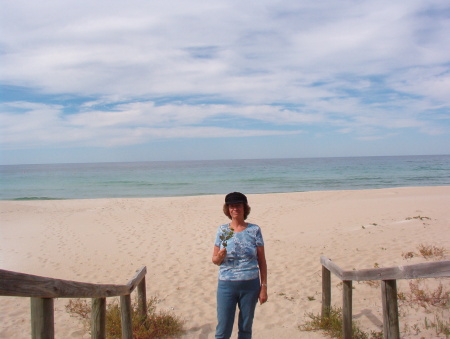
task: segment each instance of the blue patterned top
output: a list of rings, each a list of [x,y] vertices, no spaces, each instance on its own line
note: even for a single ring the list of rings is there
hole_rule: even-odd
[[[258,225],[249,223],[246,229],[238,233],[234,233],[234,235],[231,239],[227,241],[227,254],[219,269],[219,280],[231,280],[235,281],[242,280],[251,280],[259,277],[259,271],[257,253],[257,246],[264,246],[264,243],[260,227]],[[215,242],[216,247],[223,248],[220,236],[225,231],[229,231],[229,224],[219,226]]]

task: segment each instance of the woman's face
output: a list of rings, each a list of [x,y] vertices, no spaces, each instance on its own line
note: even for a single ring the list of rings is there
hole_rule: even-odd
[[[230,214],[232,218],[236,218],[244,215],[244,205],[243,203],[239,203],[237,204],[229,204],[228,207]]]

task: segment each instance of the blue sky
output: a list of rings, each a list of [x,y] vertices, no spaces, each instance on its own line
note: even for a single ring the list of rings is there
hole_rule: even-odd
[[[450,3],[446,0],[370,1],[366,0],[294,1],[186,1],[48,0],[34,1],[1,1],[0,16],[0,164],[123,161],[263,158],[439,154],[450,154]]]

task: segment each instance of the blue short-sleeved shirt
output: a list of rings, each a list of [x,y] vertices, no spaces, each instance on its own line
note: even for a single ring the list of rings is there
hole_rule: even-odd
[[[223,262],[220,266],[219,273],[219,280],[249,280],[259,278],[259,273],[257,251],[257,246],[264,246],[264,243],[260,227],[258,225],[249,223],[246,229],[238,233],[234,233],[234,235],[231,239],[227,241],[227,254]],[[219,226],[215,242],[215,246],[223,248],[220,236],[225,231],[229,231],[229,224]]]

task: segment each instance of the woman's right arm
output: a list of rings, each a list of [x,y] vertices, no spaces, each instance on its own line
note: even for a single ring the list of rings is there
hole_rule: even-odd
[[[220,266],[222,263],[226,255],[226,248],[224,248],[220,249],[218,246],[214,246],[213,254],[212,258],[212,262],[217,265]]]

